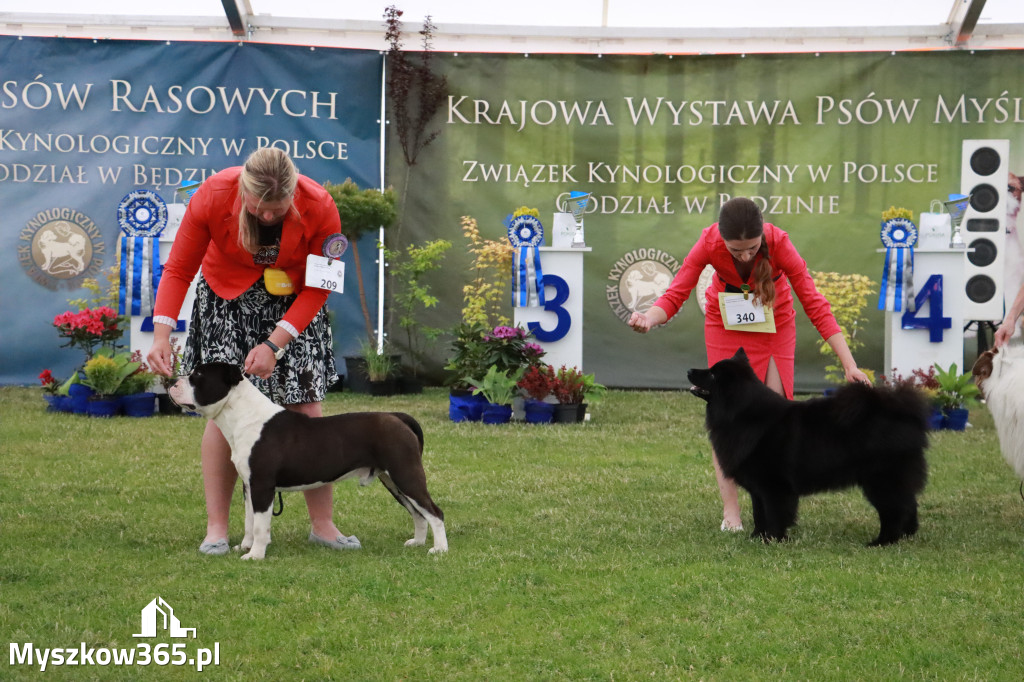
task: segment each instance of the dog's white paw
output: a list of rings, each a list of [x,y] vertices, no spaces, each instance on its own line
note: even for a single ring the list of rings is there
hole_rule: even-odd
[[[251,551],[241,556],[241,560],[262,560],[265,555],[261,553],[259,554]]]
[[[421,546],[425,544],[425,540],[417,539],[418,538],[413,538],[408,540],[403,544],[406,546]]]
[[[439,547],[435,546],[428,550],[428,554],[446,553],[448,550],[447,546],[443,547]]]

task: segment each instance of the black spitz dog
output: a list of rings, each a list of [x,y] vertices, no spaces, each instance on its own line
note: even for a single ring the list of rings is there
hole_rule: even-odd
[[[833,396],[793,402],[772,391],[757,378],[742,348],[733,357],[719,362],[709,369],[691,369],[688,373],[692,393],[706,401],[706,426],[723,472],[751,494],[754,520],[753,536],[768,541],[786,539],[787,529],[795,523],[800,495],[859,486],[879,514],[880,531],[870,546],[891,544],[918,531],[916,496],[924,489],[928,473],[924,453],[927,443],[927,401],[913,388],[876,388],[854,383],[838,388]]]

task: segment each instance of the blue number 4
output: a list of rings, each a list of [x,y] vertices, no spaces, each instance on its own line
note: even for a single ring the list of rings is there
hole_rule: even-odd
[[[929,341],[933,343],[941,343],[943,339],[943,330],[951,328],[951,318],[943,316],[943,278],[941,274],[932,274],[928,279],[923,288],[915,295],[915,312],[905,311],[902,317],[902,329],[929,329]],[[918,317],[916,311],[920,311],[925,300],[928,302],[929,312],[927,317]]]

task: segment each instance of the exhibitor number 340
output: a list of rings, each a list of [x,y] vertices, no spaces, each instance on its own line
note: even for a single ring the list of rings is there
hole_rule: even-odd
[[[742,313],[737,313],[736,316],[735,324],[744,324],[757,322],[757,315],[753,312],[746,312]]]

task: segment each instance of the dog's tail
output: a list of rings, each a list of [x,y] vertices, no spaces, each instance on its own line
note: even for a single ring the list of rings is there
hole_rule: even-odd
[[[420,452],[422,453],[424,445],[424,435],[421,427],[417,420],[407,413],[395,412],[394,415],[407,425],[411,429],[418,439]]]

